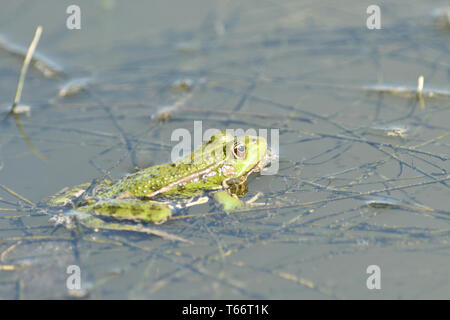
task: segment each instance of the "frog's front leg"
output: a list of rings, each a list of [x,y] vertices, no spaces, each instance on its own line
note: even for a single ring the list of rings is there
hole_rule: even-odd
[[[243,202],[238,198],[246,195],[248,191],[248,185],[246,181],[243,181],[239,178],[233,178],[227,180],[223,182],[223,186],[227,191],[218,191],[214,193],[214,198],[222,207],[225,212],[228,212],[248,206],[251,203]]]
[[[116,219],[130,220],[138,222],[149,222],[157,224],[160,224],[166,221],[171,216],[172,212],[168,205],[159,202],[148,200],[148,201],[133,199],[122,199],[120,200],[109,200],[99,201],[93,204],[78,208],[77,210],[93,213],[98,215],[110,217]]]

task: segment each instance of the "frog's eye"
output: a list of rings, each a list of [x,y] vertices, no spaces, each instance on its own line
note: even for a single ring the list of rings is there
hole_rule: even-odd
[[[235,143],[234,147],[233,148],[233,155],[236,157],[234,158],[238,158],[242,159],[246,157],[246,148],[244,144],[240,143]]]

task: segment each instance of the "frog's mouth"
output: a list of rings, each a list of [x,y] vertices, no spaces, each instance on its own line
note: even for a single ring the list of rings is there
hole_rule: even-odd
[[[244,173],[239,177],[235,177],[227,179],[222,183],[225,188],[229,187],[234,184],[240,184],[246,181],[248,177],[250,174],[260,172],[272,161],[278,158],[278,156],[269,149],[267,149],[265,156],[253,166],[250,168]]]

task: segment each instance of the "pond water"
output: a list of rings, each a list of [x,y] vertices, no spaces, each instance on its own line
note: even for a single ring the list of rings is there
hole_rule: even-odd
[[[81,29],[67,29],[69,1],[3,2],[0,14],[0,100],[0,229],[0,298],[13,299],[47,298],[202,299],[323,299],[449,298],[450,292],[450,92],[450,30],[445,1],[379,1],[381,29],[367,29],[367,2],[354,1],[310,1],[134,1],[79,1]],[[85,228],[81,232],[54,227],[48,216],[30,208],[30,202],[36,203],[61,189],[107,175],[116,179],[139,168],[168,162],[176,142],[170,140],[175,129],[184,128],[194,133],[194,121],[201,121],[203,130],[210,128],[275,129],[279,131],[279,171],[273,175],[255,175],[249,178],[249,191],[245,201],[262,192],[258,201],[265,204],[248,212],[223,213],[220,209],[192,208],[190,217],[170,221],[155,228],[189,239],[189,244],[128,232],[95,232]],[[31,64],[24,86],[22,104],[30,106],[30,114],[8,115],[24,57],[13,53],[27,48],[38,25],[44,26],[36,57],[53,65],[58,74],[45,74]],[[82,290],[69,291],[66,286],[68,265],[80,266]],[[368,289],[368,266],[379,266],[381,289]],[[58,96],[59,89],[74,80],[81,88],[71,96]],[[162,110],[173,111],[167,121],[158,121]],[[423,95],[417,92],[418,77],[424,76]]]

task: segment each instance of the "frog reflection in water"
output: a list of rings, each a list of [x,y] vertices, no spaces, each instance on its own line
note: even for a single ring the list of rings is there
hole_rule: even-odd
[[[224,132],[218,132],[207,142],[196,149],[189,155],[176,162],[150,167],[125,177],[114,183],[106,179],[96,184],[92,183],[86,183],[70,188],[65,188],[45,202],[46,206],[60,208],[72,208],[71,212],[76,216],[81,224],[89,227],[119,230],[146,231],[142,226],[114,222],[110,220],[131,220],[137,222],[149,222],[157,224],[165,222],[172,214],[173,210],[180,209],[207,202],[209,198],[206,193],[214,192],[214,197],[223,207],[226,212],[240,207],[244,204],[238,197],[243,196],[247,190],[247,178],[251,173],[260,171],[268,162],[269,154],[266,141],[263,137],[251,136],[235,137]],[[59,223],[68,223],[68,216],[62,214],[52,219]]]

